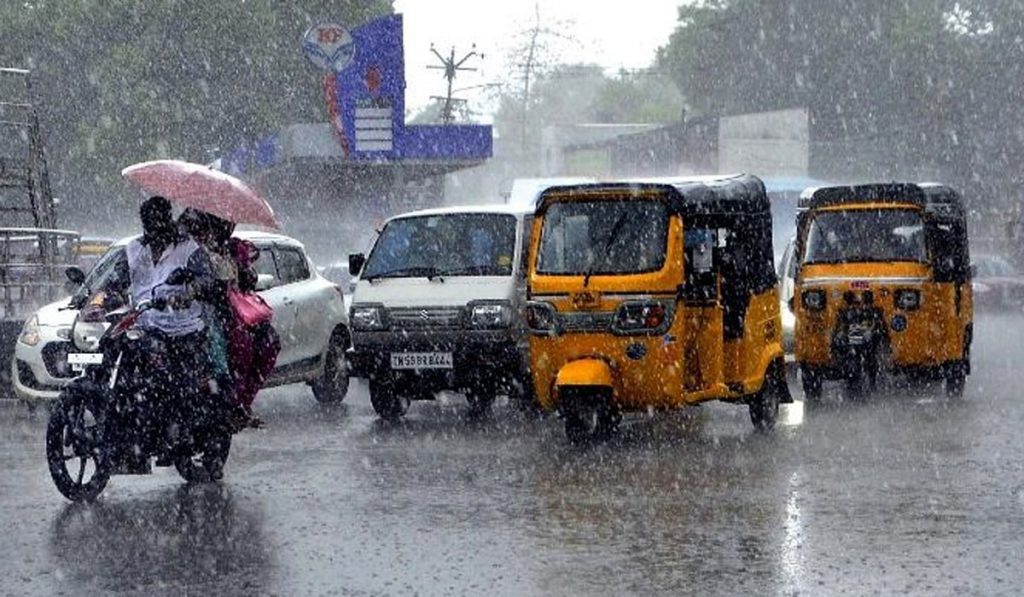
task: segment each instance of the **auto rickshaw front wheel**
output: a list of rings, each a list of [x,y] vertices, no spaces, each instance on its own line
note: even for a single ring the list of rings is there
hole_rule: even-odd
[[[784,364],[774,363],[768,369],[761,390],[749,400],[749,409],[751,421],[756,429],[766,431],[774,428],[778,415],[780,402],[787,396],[788,389],[786,385],[786,381]]]
[[[564,421],[566,435],[571,444],[578,445],[606,441],[614,434],[622,417],[612,401],[612,388],[596,387],[564,387],[559,390],[560,411]]]

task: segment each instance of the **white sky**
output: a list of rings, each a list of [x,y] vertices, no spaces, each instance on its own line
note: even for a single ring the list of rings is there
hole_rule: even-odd
[[[406,106],[411,115],[429,103],[431,95],[443,95],[447,86],[440,70],[428,70],[426,65],[440,62],[430,51],[431,42],[445,56],[454,44],[457,60],[469,52],[473,43],[485,56],[484,60],[472,59],[465,65],[480,68],[477,72],[461,72],[455,81],[455,89],[486,84],[507,78],[511,68],[505,60],[517,34],[532,27],[535,3],[539,6],[542,23],[552,23],[577,40],[576,44],[565,44],[562,61],[568,63],[586,62],[599,64],[612,71],[622,68],[643,68],[651,65],[657,48],[665,44],[676,23],[678,6],[687,0],[636,0],[612,3],[599,0],[435,0],[394,0],[394,12],[403,14],[406,70]],[[477,88],[453,94],[471,101],[471,108],[481,111],[492,109],[486,102],[485,90]]]

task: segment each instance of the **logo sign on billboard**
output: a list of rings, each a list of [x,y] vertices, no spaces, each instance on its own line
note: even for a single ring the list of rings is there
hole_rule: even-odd
[[[355,44],[349,32],[342,25],[328,23],[315,25],[309,28],[303,36],[303,50],[308,59],[317,67],[331,71],[339,71],[346,67],[352,60],[355,52]]]

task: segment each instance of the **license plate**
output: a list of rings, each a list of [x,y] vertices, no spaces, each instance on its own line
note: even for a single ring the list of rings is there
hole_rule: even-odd
[[[451,352],[435,352],[415,353],[410,352],[406,353],[391,353],[391,365],[392,369],[453,369],[453,358]]]
[[[67,361],[73,371],[83,371],[87,365],[98,365],[103,363],[103,353],[68,353],[67,357]]]

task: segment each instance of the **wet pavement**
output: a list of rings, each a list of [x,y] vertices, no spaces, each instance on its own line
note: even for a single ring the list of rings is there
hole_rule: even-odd
[[[10,403],[0,404],[0,595],[146,594],[287,595],[488,594],[492,595],[757,594],[1019,594],[1024,591],[1024,407],[1021,396],[1024,318],[1003,316],[978,319],[974,371],[964,401],[947,400],[938,388],[899,389],[859,402],[846,401],[831,387],[822,405],[792,404],[773,435],[754,433],[744,408],[715,404],[682,412],[627,419],[619,436],[606,445],[582,450],[566,445],[558,419],[533,420],[501,404],[489,420],[469,421],[464,401],[452,395],[437,403],[416,403],[407,421],[393,426],[374,419],[362,384],[339,407],[321,407],[301,385],[267,392],[257,403],[270,428],[237,436],[223,484],[188,488],[170,469],[145,477],[114,477],[101,499],[93,505],[70,505],[52,487],[43,456],[44,416]]]

